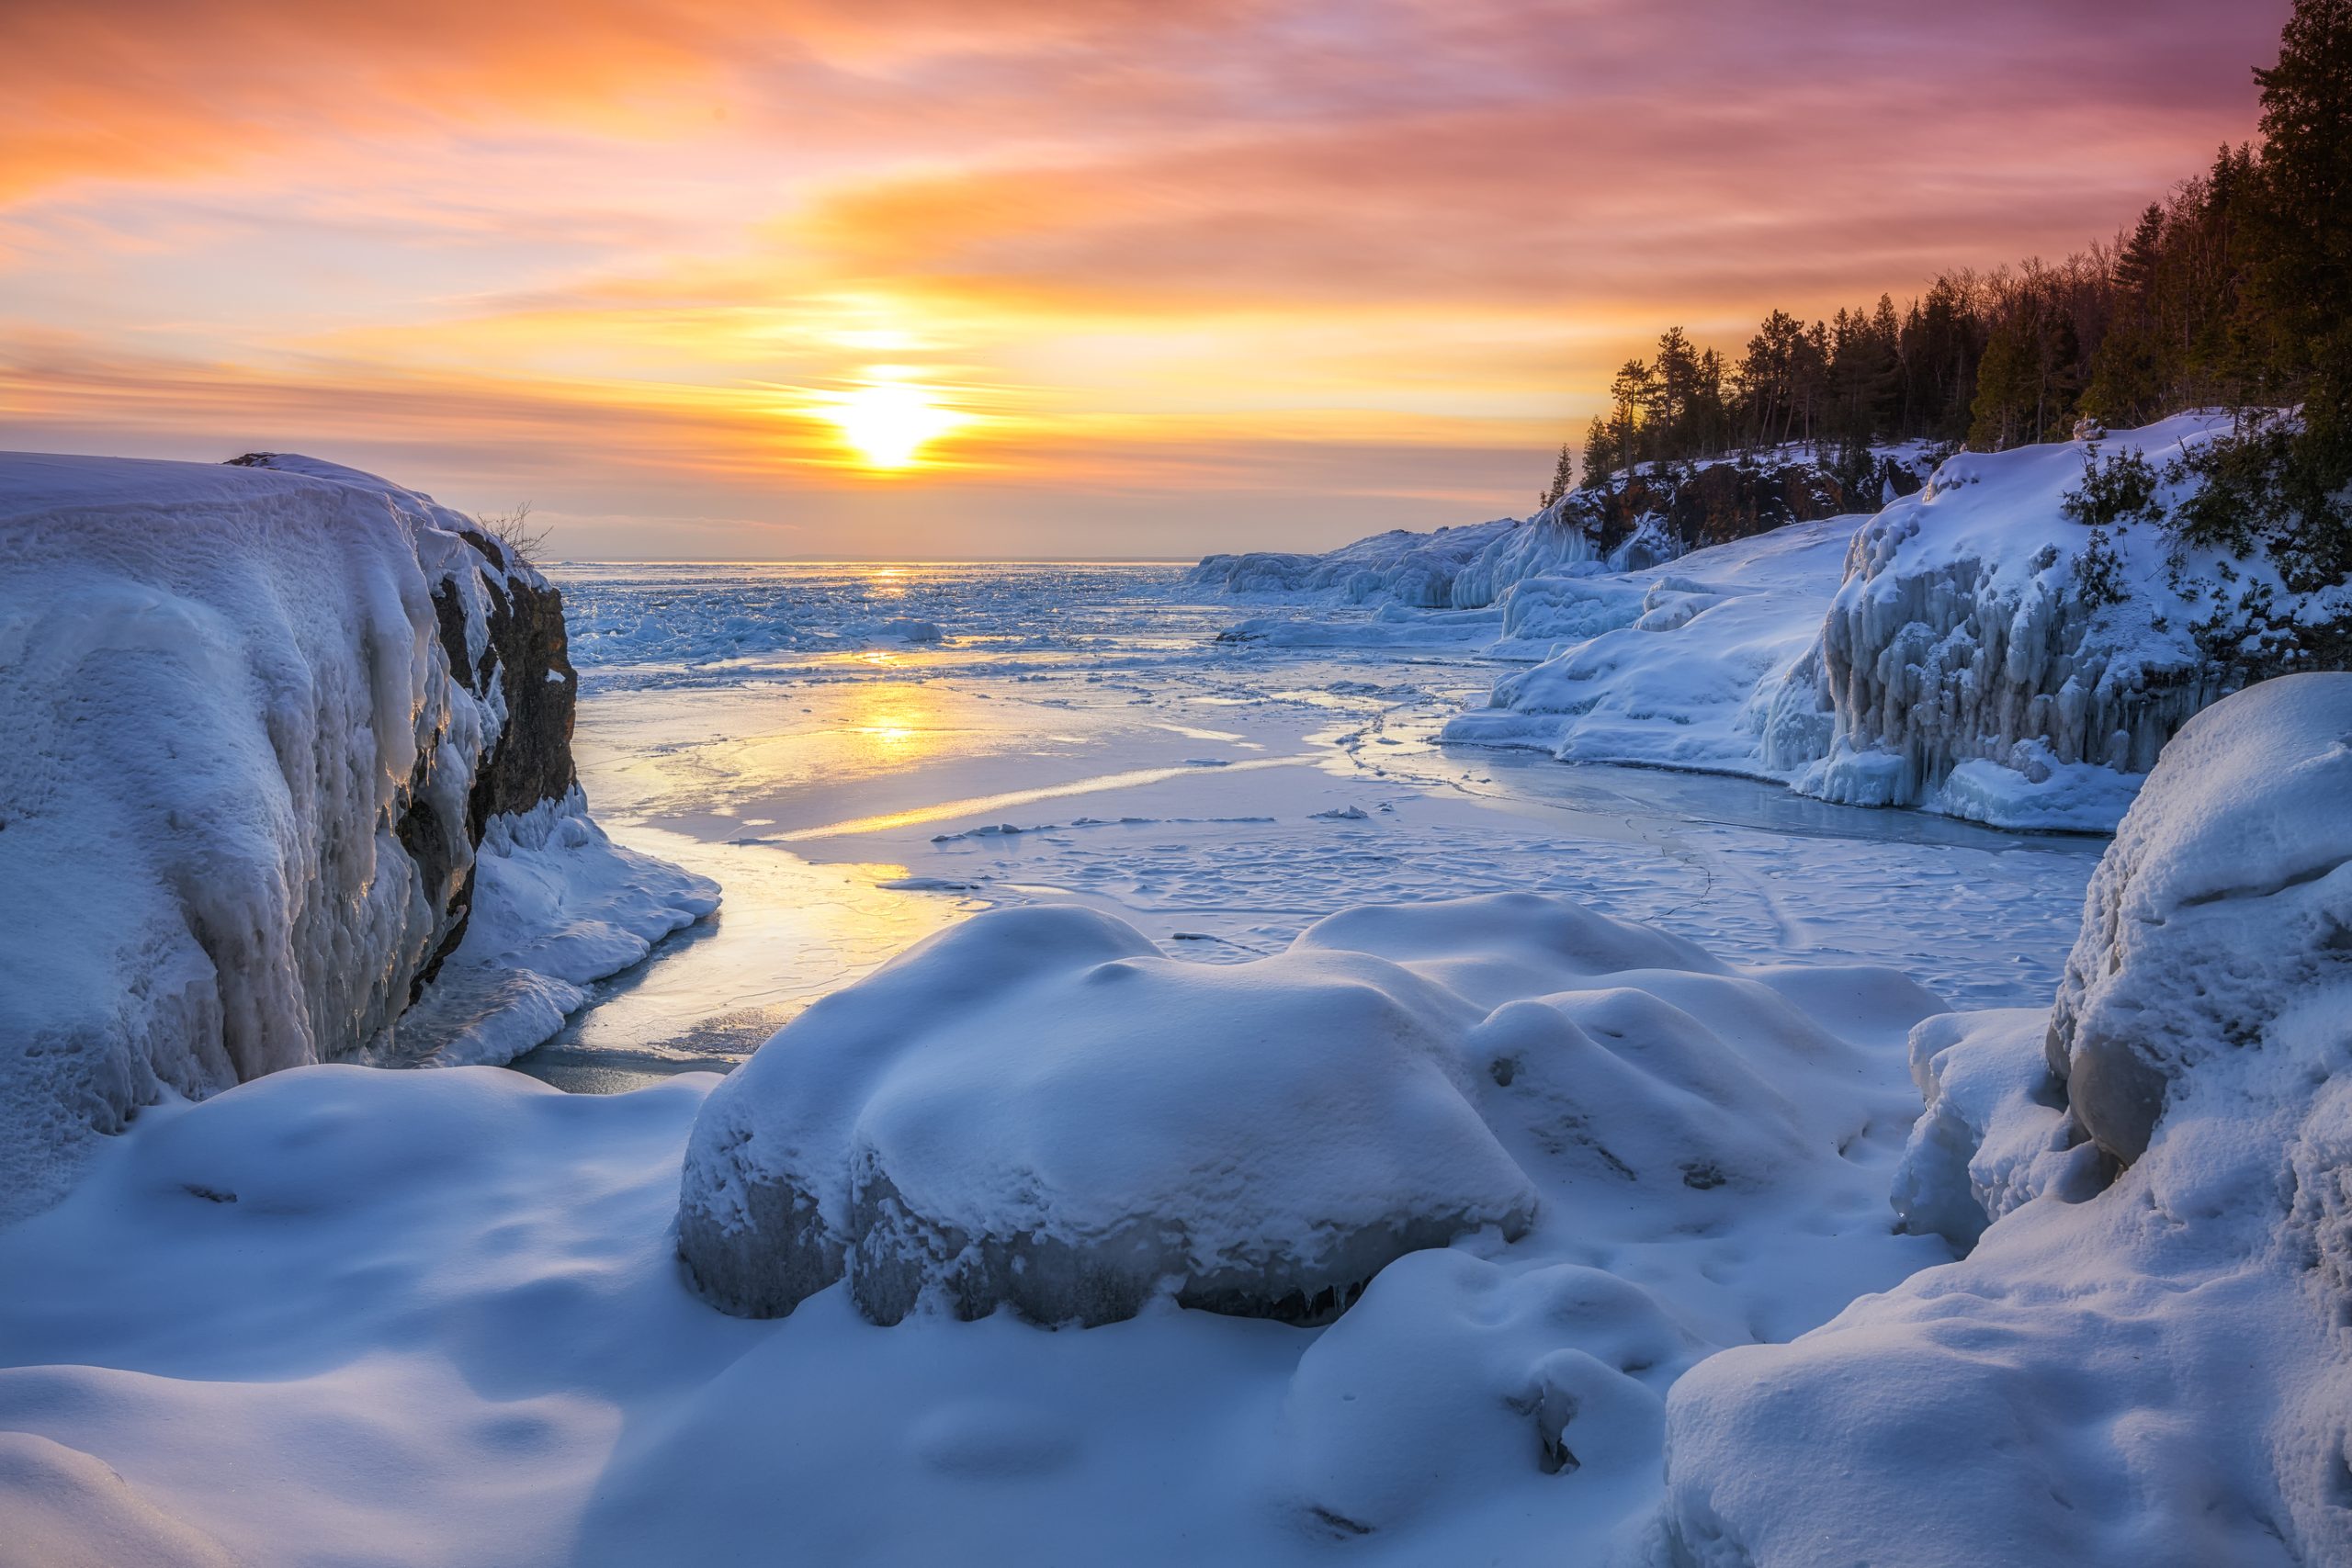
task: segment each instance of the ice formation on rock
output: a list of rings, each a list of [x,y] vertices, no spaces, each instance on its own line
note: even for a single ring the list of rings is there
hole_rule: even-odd
[[[1448,726],[1449,740],[1544,748],[1566,760],[1633,762],[1745,773],[1849,805],[1918,806],[2004,827],[2107,831],[2119,820],[2160,749],[2192,714],[2278,665],[2261,648],[2260,620],[2352,625],[2352,587],[2290,594],[2271,564],[2186,545],[2154,520],[2090,528],[2063,512],[2091,461],[2138,453],[2157,471],[2211,438],[2223,421],[2192,413],[2100,439],[1947,458],[1926,487],[1870,517],[1806,524],[1679,558],[1668,570],[1617,574],[1586,565],[1510,587],[1498,655],[1548,654],[1543,664],[1498,679],[1487,704]],[[2171,476],[2155,487],[2155,507],[2176,507],[2195,479]]]
[[[1694,1367],[1668,1399],[1668,1529],[1679,1561],[1705,1565],[1842,1561],[1917,1566],[2047,1560],[2095,1565],[2352,1562],[2352,674],[2290,675],[2255,685],[2190,720],[2162,755],[2097,875],[2041,1063],[2031,1060],[2032,1021],[2009,1013],[1929,1023],[1914,1042],[1937,1080],[1899,1193],[1914,1216],[1963,1234],[1969,1208],[1991,1219],[1964,1261],[1927,1270],[1788,1345],[1736,1349]],[[2063,1107],[2048,1092],[2053,1066],[2065,1081]]]
[[[222,466],[17,455],[0,461],[0,1210],[36,1206],[60,1191],[78,1150],[166,1089],[195,1095],[302,1062],[393,1050],[398,1022],[459,947],[479,891],[478,847],[495,821],[579,810],[569,749],[573,694],[559,597],[544,579],[466,518],[379,479],[309,459],[262,455]],[[716,902],[708,884],[669,871],[659,894],[636,914],[658,936]]]
[[[978,916],[808,1010],[713,1093],[696,1124],[681,1188],[680,1251],[703,1292],[729,1312],[776,1315],[842,1279],[869,1318],[893,1324],[929,1298],[968,1318],[1008,1303],[1039,1323],[1098,1324],[1134,1315],[1156,1294],[1221,1312],[1321,1322],[1398,1256],[1486,1230],[1513,1237],[1534,1219],[1539,1186],[1555,1207],[1646,1192],[1666,1203],[1768,1190],[1858,1134],[1851,1096],[1807,1089],[1857,1072],[1852,1048],[1811,1022],[1765,979],[1735,975],[1691,944],[1549,897],[1511,895],[1347,911],[1308,929],[1284,954],[1228,966],[1170,960],[1125,922],[1074,906],[1023,907]]]
[[[2068,960],[2047,1036],[2048,1066],[2064,1079],[2072,1116],[2100,1146],[2126,1163],[2144,1155],[2173,1086],[2208,1059],[2258,1047],[2276,1032],[2309,1025],[2352,1046],[2352,674],[2308,674],[2267,681],[2195,717],[2176,739],[2091,879],[2081,934]],[[2322,1001],[2338,1008],[2334,1017],[2301,1015]]]
[[[1805,793],[1862,805],[1937,803],[1951,814],[2019,825],[2105,829],[2117,818],[2167,739],[2193,713],[2229,692],[2240,677],[2211,660],[2194,630],[2225,593],[2242,593],[2268,573],[2261,562],[2217,563],[2211,554],[2184,550],[2153,523],[2121,527],[2107,541],[2116,557],[2113,603],[2085,592],[2082,563],[2094,531],[2063,515],[2063,498],[2083,481],[2090,443],[2055,443],[1992,455],[1961,454],[1944,463],[1923,491],[1891,505],[1861,529],[1817,643],[1763,737],[1762,761]],[[2158,468],[2210,437],[2220,421],[2193,413],[2109,438],[2112,451],[2138,451]],[[1826,747],[1818,726],[1802,718],[1809,707],[1835,716]]]

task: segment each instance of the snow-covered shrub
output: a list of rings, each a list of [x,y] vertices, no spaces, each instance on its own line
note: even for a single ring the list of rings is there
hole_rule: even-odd
[[[2050,1035],[2051,1063],[2065,1077],[2066,1111],[2048,1106],[2013,1014],[1922,1030],[1939,1084],[1908,1168],[1914,1201],[1975,1202],[1995,1217],[1965,1260],[1927,1270],[1787,1345],[1734,1349],[1695,1366],[1669,1396],[1668,1529],[1674,1561],[1708,1565],[1867,1562],[1891,1568],[2057,1561],[2093,1568],[2352,1562],[2352,673],[2284,676],[2230,697],[2191,720],[2166,749],[2097,874]],[[2131,1163],[2106,1187],[2084,1179],[2093,1145],[2055,1156],[2073,1167],[2049,1180],[2063,1113]]]

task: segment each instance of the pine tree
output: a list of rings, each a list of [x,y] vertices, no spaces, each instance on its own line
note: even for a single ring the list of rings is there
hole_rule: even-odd
[[[1548,508],[1570,492],[1574,486],[1575,457],[1571,446],[1564,443],[1560,448],[1552,481],[1539,498],[1540,507]]]
[[[1596,415],[1589,424],[1584,449],[1585,488],[1590,488],[1603,483],[1619,464],[1620,458],[1609,423],[1604,418]]]
[[[1656,378],[1647,364],[1638,358],[1626,361],[1611,382],[1611,399],[1614,411],[1611,422],[1611,434],[1617,458],[1631,478],[1644,457],[1643,426],[1651,414],[1657,390]]]

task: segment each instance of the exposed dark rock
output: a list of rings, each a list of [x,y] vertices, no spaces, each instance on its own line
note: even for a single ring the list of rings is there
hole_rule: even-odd
[[[1605,556],[1616,550],[1645,525],[1663,536],[1656,558],[1662,560],[1791,525],[1855,512],[1876,511],[1888,493],[1905,496],[1920,489],[1924,478],[1910,466],[1882,456],[1869,483],[1850,488],[1829,467],[1815,462],[1758,464],[1725,461],[1697,468],[1653,466],[1629,478],[1616,478],[1571,494],[1561,506],[1561,520],[1582,527]]]

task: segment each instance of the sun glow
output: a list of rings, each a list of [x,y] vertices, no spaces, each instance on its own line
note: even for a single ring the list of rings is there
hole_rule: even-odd
[[[919,466],[923,446],[965,421],[965,416],[933,403],[929,389],[897,379],[877,379],[841,397],[828,413],[865,468],[880,470],[901,469]]]

